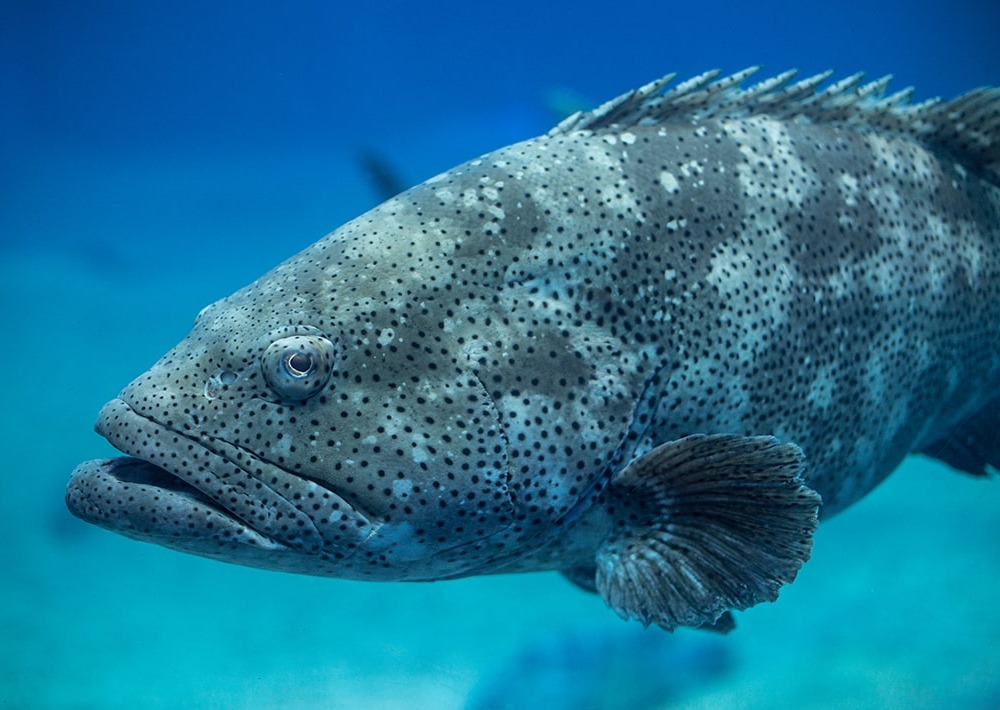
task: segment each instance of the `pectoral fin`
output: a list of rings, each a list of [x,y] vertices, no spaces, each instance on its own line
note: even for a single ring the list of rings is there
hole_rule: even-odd
[[[729,609],[743,609],[763,601],[774,601],[781,585],[791,582],[809,556],[821,497],[805,485],[800,477],[805,463],[801,450],[793,444],[781,444],[775,438],[728,435],[694,435],[661,445],[630,463],[613,478],[608,505],[616,527],[596,553],[596,589],[620,616],[657,624],[671,631],[678,626],[714,626]]]

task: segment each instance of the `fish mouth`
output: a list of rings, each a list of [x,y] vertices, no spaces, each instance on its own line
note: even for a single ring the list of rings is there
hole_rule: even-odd
[[[73,470],[66,492],[66,505],[72,513],[85,521],[132,538],[204,555],[212,548],[217,548],[220,555],[227,549],[243,546],[255,547],[261,550],[288,550],[287,546],[255,530],[243,520],[215,502],[201,491],[165,469],[138,458],[124,456],[83,462]]]
[[[229,443],[201,434],[197,438],[181,433],[136,412],[123,399],[114,399],[103,406],[94,429],[127,456],[83,462],[72,473],[66,492],[66,503],[71,512],[81,519],[129,537],[212,558],[252,566],[316,574],[307,560],[315,556],[343,559],[372,532],[366,518],[336,494],[310,480],[295,476]],[[299,505],[276,492],[277,488],[296,491],[324,501],[327,516],[349,521],[350,534],[326,541],[311,516]]]

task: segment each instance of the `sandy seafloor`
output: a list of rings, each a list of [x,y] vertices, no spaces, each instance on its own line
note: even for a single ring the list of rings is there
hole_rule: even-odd
[[[501,31],[480,34],[457,24],[451,38],[472,37],[460,48],[438,41],[443,58],[465,50],[465,78],[422,72],[442,59],[406,42],[417,11],[389,36],[377,11],[335,36],[351,48],[322,46],[296,69],[316,60],[359,73],[346,87],[374,105],[305,106],[284,114],[281,91],[289,73],[240,68],[271,30],[248,26],[246,55],[208,55],[215,37],[179,21],[156,54],[191,50],[192,69],[174,82],[137,73],[121,93],[102,53],[109,38],[145,37],[157,18],[110,30],[79,56],[36,54],[49,71],[25,72],[27,86],[63,63],[75,70],[24,125],[40,124],[35,143],[0,153],[0,434],[4,459],[0,488],[0,708],[483,708],[484,688],[502,686],[492,699],[515,708],[962,708],[991,710],[1000,707],[1000,481],[970,478],[924,458],[912,458],[863,501],[820,527],[811,560],[777,601],[737,614],[737,631],[722,638],[693,631],[639,636],[602,604],[553,573],[418,584],[379,584],[293,576],[226,565],[131,541],[74,520],[63,507],[63,487],[77,462],[116,453],[91,429],[99,407],[185,335],[200,308],[243,285],[378,200],[357,167],[358,145],[373,145],[410,183],[494,147],[541,132],[552,123],[531,80],[580,88],[573,77],[598,77],[583,93],[596,102],[676,67],[684,76],[716,64],[734,70],[756,61],[770,62],[770,73],[786,68],[897,71],[925,97],[1000,81],[994,35],[964,40],[977,27],[995,27],[991,12],[978,22],[974,2],[897,18],[877,10],[837,6],[810,20],[799,5],[778,16],[733,14],[720,35],[716,9],[693,10],[672,25],[667,7],[654,26],[643,18],[586,17],[589,27],[551,35],[515,18]],[[219,148],[226,122],[246,113],[224,89],[234,75],[275,125],[318,109],[333,131],[315,151],[287,141],[234,124],[236,139]],[[111,4],[63,21],[67,39],[105,25]],[[481,104],[466,111],[442,107],[445,93],[467,91]],[[729,661],[722,673],[698,671],[705,644]],[[381,84],[398,73],[411,92],[397,101]],[[206,133],[189,146],[181,133],[159,141],[176,124]],[[643,688],[659,688],[659,703],[629,704]],[[515,63],[480,62],[479,42]],[[245,14],[243,5],[209,21],[227,27]],[[574,13],[553,8],[548,27],[562,27]],[[321,92],[310,75],[297,89],[302,97]],[[619,33],[617,48],[605,46],[604,26]],[[172,92],[159,103],[135,92]],[[165,117],[156,112],[179,101],[188,103]],[[110,74],[89,85],[94,66]],[[98,107],[88,121],[82,95]],[[0,101],[0,130],[11,106]],[[949,21],[962,12],[973,18],[964,24]],[[631,30],[656,42],[629,40]],[[336,100],[344,86],[326,89]]]

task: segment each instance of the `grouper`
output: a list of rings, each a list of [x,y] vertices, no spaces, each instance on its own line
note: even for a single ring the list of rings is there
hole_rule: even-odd
[[[1000,465],[1000,91],[983,87],[950,101],[911,102],[911,89],[887,95],[888,78],[865,83],[860,74],[832,83],[829,72],[800,80],[792,71],[752,84],[753,68],[727,76],[714,71],[671,86],[671,75],[564,120],[547,134],[487,154],[425,181],[335,230],[244,288],[200,311],[189,335],[101,409],[95,429],[127,456],[82,462],[71,475],[65,500],[74,515],[123,535],[214,559],[282,571],[367,580],[426,581],[487,574],[558,570],[625,617],[664,627],[730,628],[731,612],[774,599],[810,556],[816,524],[866,495],[913,451],[982,477]]]

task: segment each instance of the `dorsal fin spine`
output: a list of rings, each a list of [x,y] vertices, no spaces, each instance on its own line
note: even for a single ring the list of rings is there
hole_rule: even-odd
[[[622,131],[630,127],[718,119],[736,119],[767,115],[780,120],[801,120],[845,126],[856,130],[888,132],[907,135],[935,150],[940,150],[995,184],[1000,185],[1000,88],[980,88],[947,102],[937,98],[911,105],[912,87],[884,96],[892,76],[885,76],[863,85],[863,73],[852,74],[818,91],[819,86],[832,75],[830,70],[789,84],[797,72],[788,71],[743,89],[740,84],[759,70],[754,66],[721,78],[718,69],[703,73],[663,91],[676,75],[671,74],[609,101],[591,111],[573,114],[550,131],[548,136],[560,136],[576,131]]]

